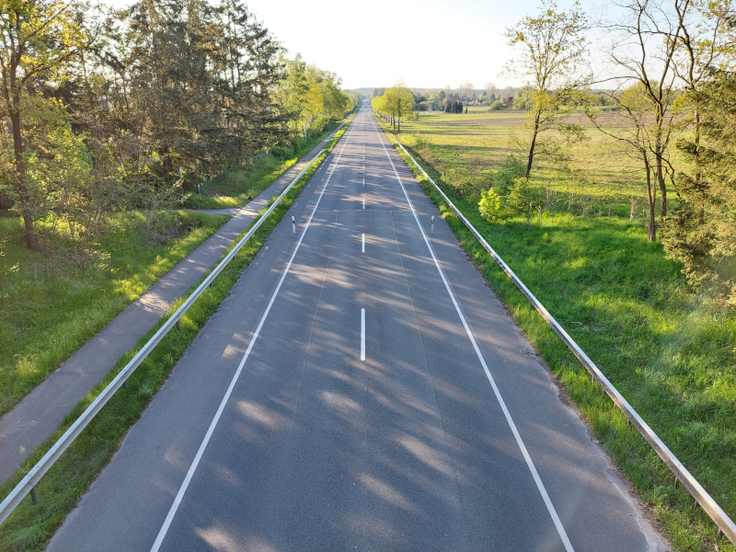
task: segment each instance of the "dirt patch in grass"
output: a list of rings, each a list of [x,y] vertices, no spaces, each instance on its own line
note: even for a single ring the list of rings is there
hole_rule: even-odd
[[[446,120],[434,122],[427,122],[427,126],[478,126],[501,127],[522,127],[525,123],[531,120],[525,116],[502,118],[490,114],[486,117],[482,118],[477,118],[459,119],[451,121]],[[598,117],[599,125],[610,128],[623,128],[628,126],[622,118],[615,114],[603,114]],[[595,127],[586,115],[574,115],[563,119],[564,122],[576,124],[585,127]]]

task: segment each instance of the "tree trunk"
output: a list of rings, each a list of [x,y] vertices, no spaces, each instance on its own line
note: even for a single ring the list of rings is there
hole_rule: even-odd
[[[651,168],[647,160],[645,159],[647,183],[649,220],[648,221],[648,241],[652,243],[656,241],[656,196],[652,183],[651,174]]]
[[[33,218],[29,203],[30,199],[26,185],[26,178],[25,167],[23,157],[22,136],[20,122],[20,97],[14,98],[14,110],[10,115],[12,128],[16,170],[16,176],[14,185],[18,194],[21,206],[21,213],[24,221],[26,246],[30,249],[38,251],[38,244],[35,232]]]
[[[663,154],[658,152],[656,159],[656,178],[660,191],[660,196],[661,200],[660,207],[660,214],[663,219],[667,213],[667,194],[663,163]]]
[[[536,112],[534,122],[533,133],[528,155],[528,159],[525,176],[527,180],[529,179],[533,163],[534,154],[537,136],[539,132],[539,124],[540,114]]]

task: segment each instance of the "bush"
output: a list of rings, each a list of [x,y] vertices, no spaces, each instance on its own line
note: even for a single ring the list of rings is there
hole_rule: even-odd
[[[506,195],[514,185],[516,179],[523,178],[526,172],[526,166],[524,162],[515,155],[511,154],[506,159],[496,170],[492,176],[494,190],[500,195]]]
[[[285,160],[291,159],[295,155],[294,150],[295,149],[288,145],[276,145],[271,148],[270,152],[272,156],[278,159]]]
[[[490,104],[489,111],[494,111],[504,109],[506,106],[503,101],[499,100],[495,100],[491,105]]]
[[[514,179],[514,183],[504,201],[506,209],[513,215],[525,214],[528,222],[531,220],[532,213],[540,208],[544,203],[544,192],[543,188],[522,177]]]
[[[491,188],[481,193],[481,199],[479,203],[479,210],[482,217],[491,222],[501,217],[501,197]]]

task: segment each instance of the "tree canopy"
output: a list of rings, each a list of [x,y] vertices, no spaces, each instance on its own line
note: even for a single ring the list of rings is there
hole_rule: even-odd
[[[505,34],[510,46],[519,47],[520,56],[507,64],[507,72],[526,78],[526,98],[524,105],[529,114],[531,131],[527,156],[526,178],[530,177],[540,134],[552,129],[574,136],[580,131],[576,125],[560,124],[561,111],[569,102],[569,97],[577,92],[583,82],[578,77],[579,68],[584,59],[587,49],[584,33],[587,27],[587,21],[577,1],[570,10],[560,11],[553,0],[542,0],[539,14],[535,16],[526,16],[513,27],[507,29]]]

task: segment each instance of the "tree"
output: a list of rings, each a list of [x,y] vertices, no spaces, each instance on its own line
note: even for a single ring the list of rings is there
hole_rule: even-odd
[[[678,186],[680,202],[665,224],[662,241],[669,256],[683,263],[683,270],[691,284],[698,287],[710,282],[718,285],[728,293],[732,303],[736,305],[736,145],[733,138],[736,133],[736,74],[725,71],[715,71],[707,81],[702,82],[692,94],[702,113],[701,131],[706,143],[697,145],[691,141],[680,143],[680,150],[692,159],[697,156],[700,177],[697,181],[692,178],[682,180]]]
[[[384,99],[382,104],[383,108],[395,117],[398,125],[398,131],[400,133],[401,117],[409,114],[413,109],[415,102],[414,95],[402,82],[398,82],[395,86],[387,90],[383,97]]]
[[[542,0],[541,13],[536,17],[526,16],[514,27],[506,30],[505,35],[511,46],[520,46],[522,51],[519,58],[508,63],[508,72],[527,77],[528,100],[526,106],[530,119],[531,136],[528,149],[526,177],[530,176],[537,148],[537,142],[541,133],[554,129],[566,134],[574,136],[580,129],[574,125],[559,124],[565,98],[581,87],[582,81],[575,79],[587,49],[584,33],[588,24],[578,2],[568,11],[559,11],[554,0]]]
[[[693,135],[689,143],[694,170],[691,176],[681,175],[686,187],[699,186],[701,175],[699,154],[701,150],[701,109],[704,103],[702,94],[696,92],[700,83],[705,81],[713,75],[714,70],[727,71],[734,68],[736,61],[733,55],[734,45],[733,38],[733,0],[708,1],[704,0],[692,0],[685,2],[675,2],[674,8],[678,25],[678,35],[669,39],[678,41],[675,56],[674,71],[684,85],[685,92],[682,103],[691,118]]]
[[[460,85],[460,91],[461,99],[466,100],[464,101],[472,102],[475,98],[473,90],[473,86],[472,83],[465,83]]]
[[[629,87],[622,95],[618,89],[608,95],[608,100],[619,108],[618,112],[625,119],[621,126],[632,131],[612,132],[601,127],[596,121],[595,112],[589,112],[593,121],[600,130],[629,145],[641,160],[649,191],[652,185],[659,191],[660,217],[664,220],[668,209],[667,182],[675,176],[669,157],[669,147],[679,122],[676,107],[681,94],[677,86],[677,56],[682,43],[684,27],[680,23],[687,18],[692,6],[691,0],[676,0],[672,3],[660,3],[656,0],[631,0],[622,7],[628,18],[606,25],[613,34],[610,58],[621,73],[616,77],[621,85]],[[650,197],[648,240],[656,241],[656,224],[653,203],[657,199]]]
[[[0,7],[0,85],[0,111],[3,118],[9,121],[13,140],[14,172],[9,179],[24,221],[26,247],[33,249],[38,248],[34,225],[35,218],[31,208],[31,194],[28,187],[26,171],[24,120],[29,104],[27,100],[38,92],[43,83],[63,80],[65,67],[83,50],[89,46],[91,39],[81,23],[84,5],[70,1],[65,3],[49,0],[5,0]]]

